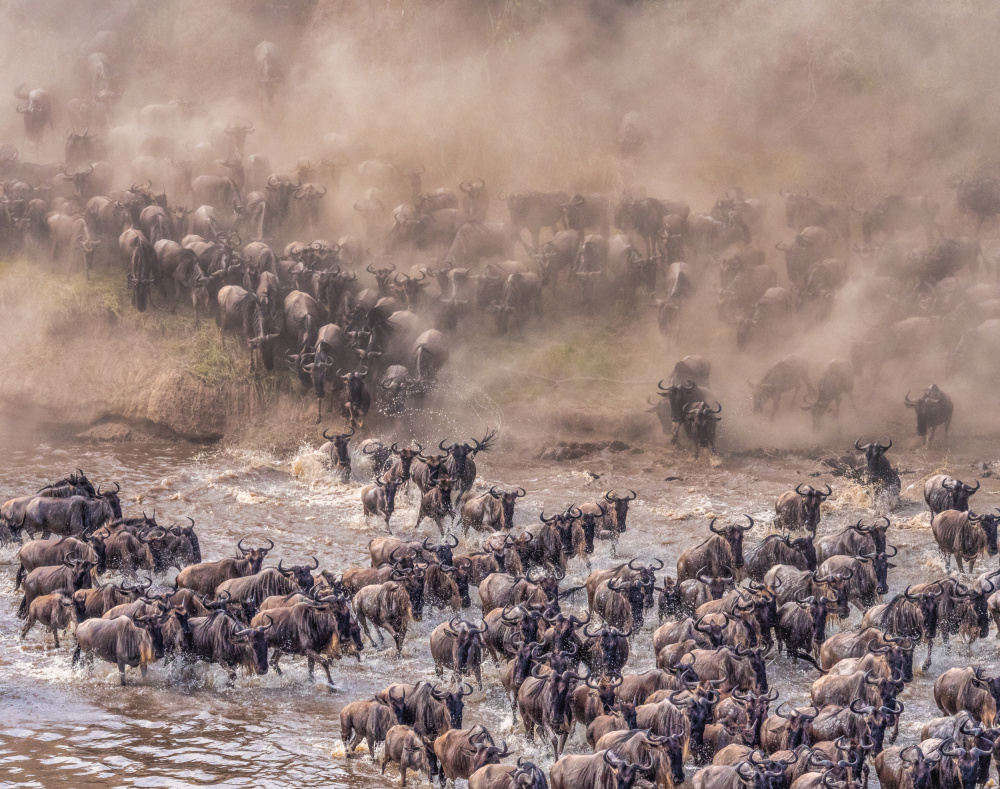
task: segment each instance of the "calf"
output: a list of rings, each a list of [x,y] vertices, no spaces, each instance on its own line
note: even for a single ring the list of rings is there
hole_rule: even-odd
[[[24,639],[36,623],[40,623],[52,633],[55,647],[59,649],[58,629],[67,630],[73,620],[74,604],[71,597],[62,592],[36,597],[29,606],[26,621],[20,633],[20,639]]]

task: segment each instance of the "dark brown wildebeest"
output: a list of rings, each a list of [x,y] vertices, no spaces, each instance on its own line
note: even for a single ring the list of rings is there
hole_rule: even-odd
[[[970,511],[963,512],[949,509],[934,515],[931,522],[932,533],[945,560],[946,571],[950,568],[951,559],[954,555],[960,572],[964,572],[963,561],[968,562],[970,575],[974,570],[974,564],[984,552],[991,556],[997,555],[997,525],[1000,515],[986,513],[977,515]]]
[[[777,273],[768,265],[761,264],[740,269],[727,284],[723,285],[718,298],[718,314],[720,319],[728,323],[738,323],[745,319],[767,291],[777,286]]]
[[[455,443],[445,446],[444,441],[439,442],[439,449],[448,453],[444,465],[444,470],[453,481],[459,492],[458,496],[455,501],[456,505],[460,504],[463,497],[472,487],[475,481],[477,473],[475,458],[478,453],[488,451],[495,447],[498,430],[488,430],[482,440],[471,439],[471,443]]]
[[[744,571],[747,577],[761,581],[769,568],[778,564],[790,565],[801,570],[815,570],[819,561],[817,548],[810,537],[802,537],[792,540],[786,535],[769,535],[763,540],[746,550]]]
[[[870,526],[863,526],[863,519],[859,519],[857,523],[835,534],[823,537],[816,541],[816,552],[817,560],[821,563],[834,555],[859,556],[863,551],[879,553],[887,551],[886,534],[891,524],[887,517],[883,516]]]
[[[345,482],[349,479],[351,471],[351,461],[348,447],[350,438],[356,433],[353,425],[349,433],[328,435],[325,429],[321,435],[328,441],[319,450],[328,452],[332,470]]]
[[[554,293],[558,280],[559,273],[564,270],[571,272],[576,261],[582,240],[582,234],[574,230],[563,230],[556,233],[552,239],[542,244],[531,256],[537,261],[541,272],[541,286],[551,285]]]
[[[273,627],[265,631],[268,646],[273,647],[270,665],[277,674],[281,674],[279,662],[283,654],[306,656],[310,680],[314,677],[314,663],[319,662],[326,674],[330,691],[334,690],[328,657],[324,654],[337,632],[337,620],[331,613],[327,603],[310,601],[298,603],[290,607],[274,608],[258,613],[251,621],[251,627],[258,628],[273,623]]]
[[[252,674],[263,675],[268,671],[267,639],[266,634],[273,627],[268,616],[264,615],[262,625],[249,628],[218,608],[208,616],[189,619],[190,633],[189,643],[184,651],[185,656],[221,666],[229,676],[229,687],[234,686],[238,669],[242,667]]]
[[[712,519],[708,529],[714,534],[699,545],[686,549],[677,560],[677,582],[695,578],[703,570],[714,576],[720,576],[729,571],[739,578],[744,564],[743,547],[743,534],[754,527],[754,520],[748,515],[744,515],[748,523],[747,527],[736,524],[715,528],[716,517]]]
[[[78,623],[91,618],[100,618],[108,611],[120,605],[126,604],[139,598],[147,592],[152,582],[149,578],[146,587],[108,584],[92,588],[82,588],[73,594],[74,603],[76,610],[76,619]]]
[[[445,534],[443,523],[443,519],[450,514],[454,520],[454,511],[451,500],[451,479],[446,476],[442,476],[434,487],[423,494],[419,508],[417,520],[414,528],[418,530],[421,520],[426,517],[434,521],[438,528],[441,535]]]
[[[916,272],[919,283],[933,285],[955,275],[966,267],[974,277],[977,273],[982,252],[979,240],[961,237],[954,239],[940,239],[931,247],[924,251],[913,251],[908,256],[908,263]]]
[[[784,253],[788,280],[796,291],[802,291],[812,267],[831,257],[837,238],[836,234],[829,232],[825,227],[811,226],[801,231],[789,246],[780,241],[774,247]]]
[[[94,498],[79,496],[71,496],[67,498],[57,498],[45,496],[36,496],[27,501],[22,512],[22,528],[30,533],[40,532],[43,539],[52,534],[82,537],[115,518],[122,518],[118,491],[107,491]],[[8,522],[15,522],[14,518],[8,516]]]
[[[614,225],[625,233],[638,235],[644,239],[646,246],[646,258],[656,258],[660,252],[660,238],[664,225],[664,217],[673,213],[679,213],[670,201],[663,201],[653,198],[644,197],[640,198],[629,194],[624,194],[619,202],[614,215]],[[684,213],[684,219],[691,209]]]
[[[925,438],[924,444],[926,448],[932,445],[937,428],[943,425],[945,434],[945,440],[948,441],[948,434],[953,413],[953,403],[950,397],[941,391],[936,385],[932,384],[917,400],[911,400],[908,391],[904,399],[904,404],[915,411],[917,419],[917,435]]]
[[[518,691],[517,705],[529,742],[533,742],[535,729],[539,728],[547,734],[555,758],[558,759],[564,748],[567,739],[573,727],[571,696],[576,681],[588,678],[568,670],[562,672],[551,669],[548,674],[539,674],[541,666],[536,665]]]
[[[608,238],[610,230],[610,208],[608,198],[598,193],[585,195],[576,194],[567,202],[560,205],[567,228],[583,234],[586,229],[594,228],[603,238]]]
[[[37,568],[62,565],[67,559],[80,558],[93,562],[98,574],[106,572],[107,568],[104,556],[104,543],[102,539],[91,536],[85,540],[72,537],[63,537],[58,540],[33,540],[23,544],[16,557],[19,565],[15,580],[15,589],[20,588],[26,575]]]
[[[989,678],[984,675],[981,667],[951,668],[941,674],[934,682],[934,694],[935,702],[941,711],[947,714],[955,715],[964,710],[969,712],[975,720],[986,726],[993,726],[997,717],[998,700],[1000,700],[1000,678]]]
[[[362,739],[366,741],[368,752],[374,764],[375,759],[374,748],[385,741],[387,733],[393,726],[403,724],[392,708],[376,699],[365,701],[355,701],[344,706],[340,712],[340,725],[341,737],[345,745],[346,754],[349,759]]]
[[[463,778],[467,779],[477,770],[488,765],[497,765],[500,759],[510,755],[505,741],[502,748],[497,747],[489,733],[482,724],[478,724],[469,730],[449,729],[434,740],[434,750],[439,766],[439,777],[445,781]]]
[[[966,484],[947,475],[939,474],[931,477],[925,482],[924,491],[925,500],[930,510],[932,518],[945,510],[968,511],[970,496],[979,490],[980,483],[977,479],[975,487]]]
[[[154,248],[141,231],[130,227],[119,236],[119,248],[128,276],[128,283],[132,293],[132,299],[137,311],[144,312],[148,305],[151,285],[155,282],[155,276],[157,261]]]
[[[631,789],[638,779],[650,776],[655,764],[655,758],[650,754],[642,763],[631,763],[614,755],[611,750],[600,750],[589,756],[574,755],[564,756],[553,764],[549,774],[551,789]]]
[[[478,531],[510,530],[513,526],[514,507],[517,499],[526,495],[524,488],[516,488],[511,491],[503,491],[493,486],[488,492],[476,498],[465,501],[461,508],[461,523],[466,539],[470,527]]]
[[[984,223],[1000,214],[1000,181],[990,175],[984,174],[967,180],[963,179],[952,181],[949,185],[956,189],[956,197],[959,209],[975,215],[977,222],[976,234],[979,234]]]
[[[398,654],[400,654],[412,616],[411,600],[405,585],[393,579],[385,583],[363,587],[353,598],[353,606],[360,625],[374,647],[379,648],[385,643],[380,630],[385,629],[393,636]],[[368,626],[369,621],[374,625],[380,637],[380,644],[375,643]]]
[[[716,415],[721,412],[722,407],[717,401],[713,410],[706,402],[699,401],[685,407],[685,420],[683,424],[686,435],[695,448],[695,461],[699,458],[701,449],[709,448],[712,454],[716,454],[716,434],[718,423],[722,418]]]
[[[176,578],[176,588],[189,588],[198,593],[210,597],[214,595],[218,586],[228,580],[254,574],[260,572],[262,563],[267,554],[274,546],[274,542],[267,538],[268,547],[249,549],[242,547],[242,538],[237,546],[242,558],[231,558],[191,565],[183,569]]]
[[[109,620],[103,619],[89,619],[79,624],[76,631],[77,644],[72,661],[74,667],[79,662],[92,663],[94,655],[118,666],[121,686],[125,685],[125,666],[139,666],[144,679],[148,665],[163,657],[164,653],[163,625],[172,614],[168,613],[158,616],[142,616],[131,619],[124,616]]]
[[[832,493],[832,489],[828,484],[826,494],[808,485],[801,483],[792,491],[781,494],[778,499],[775,506],[776,512],[775,527],[792,530],[806,529],[815,537],[821,513],[820,506]]]
[[[434,755],[432,742],[422,738],[409,725],[395,725],[386,732],[384,752],[381,767],[381,771],[384,776],[386,766],[390,761],[398,765],[402,781],[402,787],[406,786],[406,771],[423,772],[429,782],[433,782],[438,773],[438,766],[435,758],[432,764],[431,759]]]
[[[256,573],[224,581],[216,587],[216,598],[231,599],[242,606],[247,619],[252,619],[257,613],[262,602],[269,597],[287,595],[306,590],[312,587],[311,579],[307,587],[303,588],[276,568],[265,568]]]
[[[820,650],[826,638],[826,624],[829,606],[837,601],[824,597],[807,596],[786,604],[779,609],[779,622],[775,630],[776,639],[779,651],[783,648],[788,655],[796,659],[801,655],[808,655],[818,660]]]
[[[27,616],[25,623],[20,632],[20,640],[24,639],[37,622],[52,633],[55,648],[59,649],[58,629],[67,630],[73,621],[74,605],[72,597],[61,591],[51,594],[43,595],[35,598],[28,607]]]
[[[390,520],[393,513],[396,493],[402,483],[391,477],[386,481],[376,477],[374,484],[365,486],[361,492],[364,515],[366,519],[371,516],[382,516],[385,520],[387,532],[391,534]]]
[[[748,379],[748,385],[751,389],[753,409],[754,413],[760,413],[769,399],[773,401],[772,418],[777,414],[782,396],[787,392],[792,391],[790,405],[794,404],[795,399],[800,389],[804,386],[807,393],[811,393],[812,387],[808,377],[808,363],[806,359],[796,354],[792,354],[775,363],[767,372],[757,385]]]
[[[17,614],[19,618],[24,619],[28,616],[28,610],[33,600],[41,596],[61,592],[67,595],[73,595],[77,590],[91,588],[91,570],[96,564],[88,560],[68,557],[60,566],[40,567],[28,573],[23,583],[24,593]]]
[[[480,690],[482,690],[481,668],[482,660],[482,635],[488,631],[488,626],[484,621],[479,628],[455,615],[449,622],[438,625],[430,635],[430,647],[437,674],[442,677],[445,668],[450,668],[455,672],[456,682],[468,674],[473,674],[476,678]]]
[[[273,342],[279,335],[269,323],[266,314],[255,295],[236,285],[226,285],[220,289],[217,297],[218,307],[216,318],[224,342],[226,330],[234,329],[241,332],[250,351],[250,370],[254,368],[258,351],[265,370],[271,371],[274,367]]]
[[[681,426],[685,423],[687,407],[698,402],[704,402],[710,398],[710,392],[702,385],[698,385],[692,380],[679,384],[671,383],[668,387],[664,387],[662,379],[658,384],[658,390],[656,394],[663,398],[647,411],[656,413],[664,434],[671,432],[671,444],[677,444]]]

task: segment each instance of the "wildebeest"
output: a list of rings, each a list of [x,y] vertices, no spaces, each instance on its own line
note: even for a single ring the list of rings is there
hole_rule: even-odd
[[[26,575],[30,572],[41,567],[62,565],[66,559],[79,558],[94,562],[97,574],[107,572],[103,540],[95,537],[80,539],[67,536],[56,540],[33,540],[23,544],[16,557],[19,564],[15,579],[15,589],[20,587]]]
[[[964,572],[963,559],[968,562],[970,575],[974,570],[974,564],[984,552],[991,556],[997,555],[997,526],[1000,516],[986,513],[977,515],[970,511],[962,511],[947,509],[933,516],[931,523],[932,532],[945,561],[946,570],[950,567],[951,559],[954,555],[960,572]]]
[[[138,666],[145,678],[148,665],[163,657],[164,647],[162,628],[170,613],[162,615],[142,616],[131,619],[123,616],[108,620],[102,619],[89,619],[79,624],[76,631],[77,644],[72,661],[73,666],[82,661],[92,662],[94,655],[109,662],[117,663],[121,686],[125,685],[125,668]]]
[[[488,631],[488,626],[484,621],[479,628],[456,616],[448,622],[438,625],[431,634],[429,643],[436,670],[439,676],[443,674],[445,668],[452,668],[458,680],[470,673],[475,676],[480,689],[482,691],[481,665],[482,661],[482,635]]]
[[[267,554],[275,545],[269,538],[267,548],[244,548],[242,539],[237,543],[237,548],[241,554],[240,558],[230,558],[190,565],[182,570],[176,578],[176,587],[181,588],[189,588],[198,593],[213,597],[218,586],[228,580],[258,573]]]
[[[811,404],[807,403],[802,409],[811,412],[814,429],[819,430],[823,415],[833,408],[836,417],[839,421],[840,405],[841,399],[846,395],[854,407],[853,394],[853,381],[857,366],[839,359],[833,359],[825,367],[817,384],[815,401]]]
[[[932,518],[945,510],[956,510],[960,512],[969,511],[969,497],[979,490],[980,483],[977,479],[975,487],[966,484],[947,475],[940,474],[930,477],[924,484],[924,496],[930,510]]]
[[[710,449],[712,455],[716,454],[716,434],[718,422],[722,420],[718,415],[723,407],[716,401],[716,408],[712,409],[706,402],[696,402],[684,407],[685,419],[683,424],[686,435],[695,448],[695,460],[699,458],[700,450],[704,448]]]
[[[436,761],[432,764],[429,757],[433,756],[433,743],[422,738],[408,725],[395,725],[386,732],[384,753],[382,758],[381,771],[384,776],[386,765],[391,761],[397,764],[401,773],[402,787],[406,786],[406,771],[423,772],[429,782],[433,782],[438,773]]]
[[[569,670],[561,671],[551,669],[548,674],[539,674],[540,666],[536,665],[531,671],[531,676],[524,681],[517,694],[517,706],[529,741],[533,741],[535,729],[540,728],[547,734],[555,758],[559,759],[573,726],[572,708],[570,700],[575,681],[586,680],[586,677]]]
[[[40,532],[43,539],[51,534],[83,536],[89,534],[112,519],[122,517],[120,502],[116,491],[105,491],[95,498],[80,496],[72,496],[68,498],[54,498],[46,496],[36,496],[27,501],[22,512],[23,528],[30,533]],[[8,516],[9,521],[16,520]]]
[[[218,307],[216,318],[224,340],[226,331],[232,328],[242,332],[245,341],[250,351],[250,369],[254,368],[258,351],[265,370],[272,371],[274,366],[273,342],[279,335],[268,322],[267,317],[256,296],[235,285],[227,285],[220,290],[217,297]]]
[[[765,340],[774,336],[785,326],[794,306],[794,297],[791,291],[782,287],[772,287],[767,290],[755,304],[751,313],[738,324],[736,336],[737,349],[745,349],[751,340]]]
[[[49,126],[54,134],[51,100],[47,92],[43,89],[37,88],[26,93],[23,83],[15,89],[14,96],[23,102],[17,105],[17,111],[23,118],[25,140],[38,146],[41,142],[45,126]]]
[[[818,560],[818,551],[811,537],[802,537],[791,540],[787,535],[773,534],[746,550],[744,570],[747,577],[760,581],[769,569],[776,564],[790,565],[802,570],[816,570]]]
[[[224,610],[216,609],[208,617],[195,617],[188,620],[190,631],[189,643],[184,652],[185,656],[221,666],[228,674],[230,688],[235,684],[238,669],[242,667],[250,673],[260,675],[266,674],[268,670],[266,634],[273,626],[268,615],[264,616],[262,626],[248,627],[229,616]]]
[[[710,522],[709,529],[714,534],[699,545],[686,549],[677,560],[677,583],[694,578],[703,570],[714,577],[728,572],[738,576],[744,564],[743,547],[743,534],[754,527],[754,520],[748,515],[744,515],[749,525],[732,524],[721,528],[715,528],[716,517]]]
[[[73,621],[74,605],[72,597],[61,591],[45,595],[34,598],[28,607],[26,620],[19,636],[22,641],[37,622],[52,633],[55,648],[60,648],[58,630],[67,630]]]
[[[377,646],[368,627],[369,620],[374,625],[383,643],[380,628],[386,630],[394,637],[397,653],[401,654],[404,641],[412,616],[411,601],[405,585],[396,580],[391,580],[382,584],[367,586],[361,589],[353,598],[353,606],[359,622],[373,646]]]
[[[941,674],[934,682],[934,694],[935,702],[941,711],[947,714],[954,715],[963,710],[968,711],[974,719],[987,726],[993,726],[996,720],[998,699],[1000,699],[1000,678],[987,678],[980,667],[951,668]]]
[[[648,410],[656,414],[664,434],[671,432],[671,444],[677,444],[680,430],[685,423],[687,408],[696,403],[710,401],[711,395],[704,384],[697,384],[689,378],[686,382],[678,383],[671,382],[669,386],[664,387],[662,379],[658,384],[656,394],[663,398]]]
[[[657,324],[661,335],[668,338],[672,336],[675,340],[679,339],[682,322],[680,318],[684,303],[689,300],[694,293],[695,289],[693,273],[688,263],[676,262],[669,265],[666,276],[665,299],[656,299],[656,293],[652,294],[653,302],[651,306],[657,309]]]
[[[251,626],[256,628],[274,624],[265,633],[268,645],[273,648],[270,665],[280,676],[279,660],[283,654],[302,655],[307,658],[309,677],[313,677],[315,662],[320,663],[326,673],[329,690],[334,690],[328,657],[324,654],[337,632],[337,621],[330,610],[329,604],[324,602],[304,601],[292,606],[272,609],[256,614],[251,621]]]
[[[516,488],[510,491],[499,490],[494,485],[487,493],[463,503],[461,509],[461,523],[466,539],[470,527],[479,531],[510,530],[513,526],[514,505],[517,499],[526,495],[524,488]]]
[[[917,419],[917,435],[925,438],[924,445],[929,448],[932,444],[937,428],[943,425],[945,433],[946,442],[953,413],[953,403],[950,397],[941,391],[936,385],[932,384],[917,400],[911,400],[908,391],[903,401],[907,407],[914,409]]]
[[[344,706],[340,713],[340,730],[348,759],[352,754],[363,738],[366,742],[368,752],[374,764],[375,758],[374,747],[384,742],[388,731],[395,725],[404,723],[394,713],[393,708],[376,699],[365,701],[355,701]]]
[[[373,484],[365,486],[361,492],[362,503],[365,517],[380,515],[384,517],[387,531],[391,534],[390,521],[391,517],[394,512],[396,494],[402,483],[391,477],[385,482],[378,476]]]
[[[795,353],[776,362],[767,372],[757,385],[748,379],[748,385],[751,389],[753,409],[754,413],[760,413],[768,400],[773,400],[772,418],[777,414],[782,396],[788,391],[792,392],[790,404],[794,403],[799,390],[804,386],[808,394],[812,389],[808,376],[808,361]]]
[[[816,550],[817,560],[821,563],[834,555],[857,556],[865,551],[886,552],[886,533],[891,524],[887,517],[883,516],[875,523],[869,526],[863,526],[863,519],[859,519],[857,523],[835,534],[825,536],[816,541]]]
[[[807,529],[814,537],[820,520],[820,509],[822,502],[832,494],[832,490],[828,484],[825,493],[801,482],[793,491],[788,491],[779,496],[775,506],[776,511],[775,526],[792,530]]]
[[[67,595],[73,595],[77,590],[91,588],[91,570],[96,563],[83,559],[68,557],[59,566],[40,567],[28,573],[23,582],[24,593],[17,614],[20,619],[27,618],[29,607],[34,599],[41,596],[61,592]]]

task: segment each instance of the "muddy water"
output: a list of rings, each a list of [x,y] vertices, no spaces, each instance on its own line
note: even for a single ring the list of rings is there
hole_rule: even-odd
[[[11,549],[0,551],[0,786],[72,787],[397,785],[394,769],[383,778],[366,758],[345,759],[339,735],[338,711],[348,701],[367,698],[390,682],[435,678],[426,641],[431,629],[450,614],[432,610],[408,637],[402,658],[367,647],[361,664],[347,660],[335,665],[336,693],[308,680],[304,659],[285,658],[285,675],[241,678],[234,689],[225,689],[225,675],[217,669],[154,666],[144,682],[130,669],[130,686],[121,689],[111,664],[71,670],[72,635],[57,650],[39,629],[19,642]],[[216,451],[200,452],[174,444],[142,443],[119,446],[21,444],[7,436],[0,442],[0,494],[5,498],[30,492],[80,465],[95,481],[119,480],[126,514],[154,510],[160,523],[194,517],[206,560],[230,555],[239,537],[272,538],[277,546],[271,558],[303,559],[316,554],[324,568],[367,564],[367,542],[382,531],[362,518],[358,492],[364,480],[365,460],[355,458],[355,479],[345,484],[332,482],[319,454],[307,446],[290,457]],[[801,481],[832,484],[836,493],[825,508],[821,533],[834,531],[866,513],[867,501],[862,491],[826,474],[814,461],[791,458],[732,459],[715,463],[668,455],[651,446],[643,450],[607,453],[560,465],[492,454],[480,456],[480,484],[517,483],[529,491],[518,507],[517,523],[528,524],[543,507],[552,510],[596,498],[609,487],[633,487],[639,494],[618,553],[623,557],[660,556],[671,571],[679,552],[705,534],[706,516],[748,513],[760,524],[750,536],[759,540],[771,518],[775,495]],[[942,457],[903,452],[893,459],[904,469],[904,502],[894,516],[889,540],[900,548],[889,582],[893,592],[943,573],[919,491],[921,478],[942,464]],[[936,651],[934,666],[906,689],[901,741],[915,740],[922,722],[936,715],[931,693],[933,678],[947,667],[977,662],[996,667],[993,633],[985,642]],[[496,667],[485,671],[485,691],[468,697],[465,724],[483,723],[521,752],[548,767],[547,749],[530,745],[512,725]],[[768,675],[783,699],[806,704],[814,670],[791,667],[783,657],[771,662]],[[656,623],[650,621],[636,642],[630,670],[643,670],[654,665],[650,634]],[[400,500],[394,520],[394,533],[406,537],[415,519],[415,498]],[[987,479],[973,504],[1000,504],[994,480]],[[613,562],[607,543],[599,543],[593,565],[600,568]],[[566,583],[582,583],[588,568],[574,560]],[[953,469],[967,478],[973,476],[967,461],[950,458]],[[581,727],[570,741],[570,751],[587,751]],[[855,626],[859,614],[831,629]],[[426,521],[421,534],[437,533]]]

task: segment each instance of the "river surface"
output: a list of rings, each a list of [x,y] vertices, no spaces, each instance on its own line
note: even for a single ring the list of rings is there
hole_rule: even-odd
[[[13,581],[15,548],[0,551],[0,787],[206,787],[397,786],[400,779],[392,766],[383,777],[362,752],[347,760],[339,734],[338,710],[347,702],[367,698],[390,682],[435,679],[427,642],[428,634],[451,612],[430,610],[407,638],[403,657],[366,646],[361,664],[348,658],[334,665],[335,693],[308,679],[304,658],[284,658],[284,676],[241,677],[231,690],[219,668],[153,665],[145,681],[131,668],[128,687],[119,687],[116,667],[98,661],[92,669],[71,670],[72,634],[56,650],[39,627],[20,642]],[[95,482],[120,481],[125,515],[154,511],[160,524],[195,518],[205,560],[232,555],[238,538],[273,539],[276,545],[266,564],[317,556],[325,569],[368,565],[367,542],[384,531],[361,516],[359,491],[367,475],[367,461],[356,456],[350,483],[333,482],[320,454],[309,446],[285,457],[149,442],[109,446],[24,442],[0,436],[0,498],[25,495],[81,466]],[[609,487],[632,487],[639,493],[619,548],[621,558],[661,556],[671,574],[680,551],[707,535],[706,516],[749,513],[759,522],[750,539],[760,539],[772,517],[775,496],[800,482],[830,483],[836,492],[825,507],[820,534],[836,531],[869,512],[862,490],[826,473],[818,462],[792,457],[750,457],[697,462],[649,447],[617,453],[606,452],[567,463],[541,462],[494,453],[479,455],[480,487],[498,483],[524,486],[529,496],[518,502],[517,525],[529,524],[543,507],[551,511],[598,498]],[[893,461],[904,470],[904,498],[888,537],[900,549],[890,579],[891,592],[943,574],[943,563],[933,543],[922,498],[922,479],[942,463],[943,455],[892,450]],[[935,663],[926,676],[920,671],[901,697],[906,707],[899,741],[916,741],[921,723],[938,714],[931,694],[933,678],[948,667],[977,663],[996,668],[995,633],[974,645],[935,650]],[[529,745],[512,722],[496,668],[486,663],[485,690],[467,698],[465,726],[481,722],[515,749],[547,768],[552,762],[546,747]],[[806,705],[815,670],[780,658],[771,661],[769,677],[784,699]],[[642,671],[654,665],[651,642],[655,615],[635,640],[629,670]],[[398,500],[393,533],[406,538],[415,520],[415,496]],[[986,478],[972,505],[977,509],[1000,504],[996,481]],[[613,563],[608,543],[599,542],[592,566],[600,569]],[[564,585],[582,583],[588,568],[574,559]],[[957,474],[972,479],[971,458],[949,458]],[[569,752],[588,752],[581,726],[570,740]],[[425,520],[420,533],[433,537],[437,529]],[[854,627],[859,614],[830,628]]]

